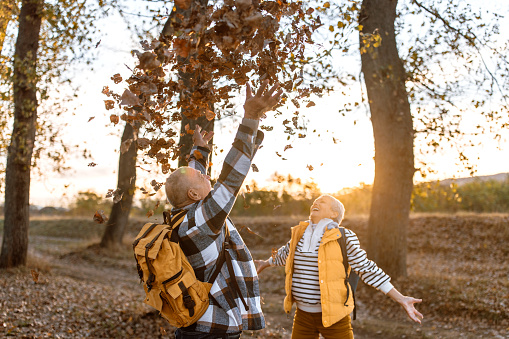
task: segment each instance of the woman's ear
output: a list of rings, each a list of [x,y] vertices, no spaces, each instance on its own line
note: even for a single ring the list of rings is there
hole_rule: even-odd
[[[333,211],[331,216],[330,219],[335,220],[339,215],[339,213],[335,211]]]
[[[189,199],[194,200],[192,201],[197,201],[201,200],[201,197],[199,193],[196,189],[192,188],[191,187],[188,191],[187,196],[188,194]]]

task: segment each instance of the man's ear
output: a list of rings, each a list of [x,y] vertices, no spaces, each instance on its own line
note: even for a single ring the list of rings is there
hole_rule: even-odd
[[[199,193],[196,189],[192,188],[190,188],[187,193],[187,194],[190,200],[197,201],[201,200],[201,197]]]

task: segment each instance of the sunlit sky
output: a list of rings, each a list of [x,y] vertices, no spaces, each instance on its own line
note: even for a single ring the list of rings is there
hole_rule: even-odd
[[[345,117],[337,112],[348,99],[337,93],[315,99],[316,106],[299,110],[307,127],[306,138],[293,136],[288,140],[281,122],[291,115],[293,107],[281,107],[282,115],[267,118],[261,124],[274,126],[274,131],[265,132],[265,140],[254,161],[260,172],[250,172],[245,183],[256,180],[260,186],[271,185],[270,177],[274,172],[316,182],[322,192],[333,193],[345,188],[357,186],[361,183],[372,184],[374,176],[374,145],[371,123],[365,110]],[[76,106],[76,115],[67,117],[68,126],[64,132],[65,139],[71,144],[79,144],[91,151],[92,159],[83,159],[70,154],[67,163],[73,169],[63,174],[45,172],[43,176],[33,176],[31,190],[31,204],[43,206],[67,206],[79,191],[91,190],[104,197],[109,189],[116,189],[120,136],[124,125],[113,126],[109,121],[110,111],[106,111],[103,102],[106,98],[101,92],[103,86],[112,86],[111,76],[119,72],[125,79],[130,73],[126,66],[132,67],[135,61],[129,51],[140,47],[126,32],[125,24],[119,18],[109,18],[105,23],[98,48],[99,58],[93,71],[84,71],[77,73],[74,80],[80,85]],[[488,135],[477,139],[482,145],[474,148],[452,145],[445,147],[451,151],[440,152],[425,159],[434,173],[428,175],[427,180],[470,176],[459,163],[456,150],[459,146],[473,160],[477,170],[476,175],[490,175],[509,171],[508,142],[509,135],[505,134],[500,142]],[[217,122],[215,132],[216,151],[213,157],[213,175],[217,176],[223,159],[232,142],[242,111],[243,96],[237,99],[237,119],[228,118]],[[149,189],[151,180],[164,181],[165,177],[156,166],[141,165],[138,174],[137,186]],[[360,87],[351,89],[351,96],[360,95]],[[420,145],[415,144],[415,154],[419,153]],[[352,67],[360,69],[360,65],[353,63]],[[97,163],[93,168],[87,165],[92,162]],[[293,146],[284,152],[286,144]],[[416,181],[423,180],[416,174]],[[161,192],[155,197],[162,198]]]

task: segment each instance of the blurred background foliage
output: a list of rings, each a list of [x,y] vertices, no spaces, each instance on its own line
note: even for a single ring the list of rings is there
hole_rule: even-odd
[[[509,173],[504,180],[485,180],[475,179],[467,182],[450,180],[414,184],[412,196],[412,212],[417,213],[426,213],[441,212],[448,213],[463,212],[486,213],[509,213]],[[233,217],[240,216],[307,216],[311,202],[321,194],[315,182],[302,180],[291,176],[284,176],[274,173],[268,186],[262,187],[254,181],[244,186],[238,197],[231,214]],[[96,211],[104,211],[107,216],[112,207],[112,200],[103,198],[92,190],[78,193],[67,209],[48,207],[31,207],[32,214],[80,216],[93,216]],[[360,186],[343,190],[332,195],[342,201],[346,209],[346,217],[354,215],[369,215],[372,186],[361,184]],[[144,218],[160,216],[165,209],[171,209],[171,205],[161,198],[149,197],[138,201],[131,211],[132,216]]]

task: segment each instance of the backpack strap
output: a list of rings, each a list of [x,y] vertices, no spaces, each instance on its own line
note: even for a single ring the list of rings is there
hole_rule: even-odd
[[[349,288],[348,288],[350,276],[353,272],[350,268],[350,275],[348,269],[350,266],[348,262],[347,252],[346,247],[346,240],[345,231],[344,227],[339,227],[340,232],[342,237],[337,240],[341,248],[343,260],[343,264],[345,271],[345,279],[344,281],[347,292],[347,296],[344,305],[348,307],[347,303],[349,296]],[[356,318],[356,309],[355,294],[356,282],[355,287],[350,284],[351,289],[354,302],[353,316],[353,320],[357,319]]]

